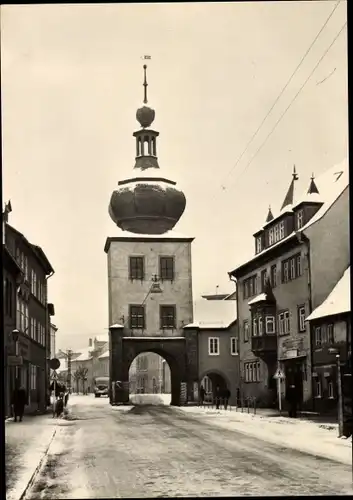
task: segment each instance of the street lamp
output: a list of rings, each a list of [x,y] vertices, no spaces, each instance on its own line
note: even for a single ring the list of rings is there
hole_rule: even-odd
[[[337,368],[337,383],[338,405],[338,424],[339,436],[340,438],[343,434],[343,405],[342,388],[341,369],[340,354],[338,349],[334,348],[329,348],[329,353],[331,354],[335,354],[336,356]]]

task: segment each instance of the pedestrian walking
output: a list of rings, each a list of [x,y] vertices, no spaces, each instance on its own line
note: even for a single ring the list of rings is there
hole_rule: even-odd
[[[226,411],[229,403],[229,400],[231,396],[231,393],[229,389],[227,387],[224,391],[223,398],[224,406],[224,408]]]
[[[296,418],[297,416],[297,410],[298,400],[296,386],[292,384],[288,386],[286,393],[286,399],[288,403],[289,407],[289,417],[292,418]]]
[[[199,402],[202,407],[204,404],[205,394],[206,392],[202,384],[200,387],[199,398]]]
[[[24,410],[26,405],[28,404],[27,393],[24,387],[17,382],[16,381],[16,386],[13,392],[12,396],[12,400],[11,402],[13,406],[14,420],[14,422],[17,422],[17,417],[19,417],[19,419],[20,423],[23,419]]]
[[[220,409],[219,408],[221,401],[222,397],[220,388],[218,385],[216,388],[215,395],[216,409]]]

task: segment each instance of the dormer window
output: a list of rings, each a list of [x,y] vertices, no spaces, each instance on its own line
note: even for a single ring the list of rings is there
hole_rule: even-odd
[[[261,236],[260,236],[256,238],[256,253],[260,253],[262,250],[262,241]]]
[[[297,228],[298,230],[302,228],[304,224],[304,214],[303,210],[299,210],[296,216],[297,226]]]
[[[269,230],[268,236],[269,238],[269,244],[270,246],[284,238],[285,234],[284,225],[284,221],[281,221]]]

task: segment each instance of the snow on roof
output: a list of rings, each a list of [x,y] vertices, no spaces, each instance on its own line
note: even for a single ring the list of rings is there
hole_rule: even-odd
[[[349,176],[348,159],[346,158],[343,162],[327,170],[320,176],[315,181],[318,188],[323,205],[302,229],[305,230],[323,217],[323,216],[329,209],[341,194],[349,185]]]
[[[109,350],[105,352],[99,356],[98,355],[98,359],[106,359],[110,357],[110,353]]]
[[[307,227],[320,218],[328,209],[349,183],[348,166],[348,159],[346,158],[342,162],[333,166],[326,170],[319,176],[315,179],[315,183],[318,189],[319,193],[307,193],[308,187],[297,197],[295,189],[293,204],[283,207],[274,218],[262,227],[265,228],[281,217],[286,212],[292,212],[300,204],[304,202],[321,202],[324,204],[315,215],[308,223],[305,227]],[[342,172],[341,177],[339,174]]]
[[[108,342],[109,340],[109,338],[107,334],[101,334],[103,335],[99,335],[95,337],[95,340],[98,342]]]
[[[233,300],[228,301],[224,300],[210,300],[200,299],[194,302],[194,321],[185,327],[212,328],[228,328],[237,318],[237,310],[236,305]]]
[[[266,293],[262,293],[258,295],[253,299],[248,302],[248,305],[251,305],[262,301],[266,301],[267,299],[267,295]]]
[[[343,313],[349,312],[351,311],[350,294],[350,267],[348,267],[341,279],[340,279],[331,292],[321,305],[316,308],[305,320],[309,321],[316,319]]]
[[[124,325],[117,323],[116,323],[112,325],[111,324],[110,328],[124,328]]]
[[[92,357],[90,353],[92,351],[92,347],[88,347],[90,348],[85,348],[81,350],[81,354],[75,359],[71,361],[73,362],[81,362],[90,360]]]
[[[269,247],[266,248],[260,252],[254,255],[253,256],[237,266],[234,270],[230,272],[230,274],[248,263],[249,263],[261,256],[267,253],[284,242],[288,240],[293,237],[296,234],[294,230],[292,233],[291,233],[281,240],[280,240],[274,244]]]
[[[178,233],[173,230],[168,231],[162,234],[145,234],[133,233],[128,231],[124,231],[116,226],[116,231],[114,235],[111,239],[118,237],[125,238],[133,238],[156,239],[194,239],[194,237],[187,236],[180,233]]]

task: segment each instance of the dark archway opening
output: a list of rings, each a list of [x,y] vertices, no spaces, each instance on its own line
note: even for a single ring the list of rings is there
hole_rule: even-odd
[[[211,371],[206,373],[202,378],[200,383],[204,388],[208,397],[212,397],[217,387],[219,387],[220,391],[224,391],[226,389],[230,389],[229,385],[225,377],[220,373]]]

